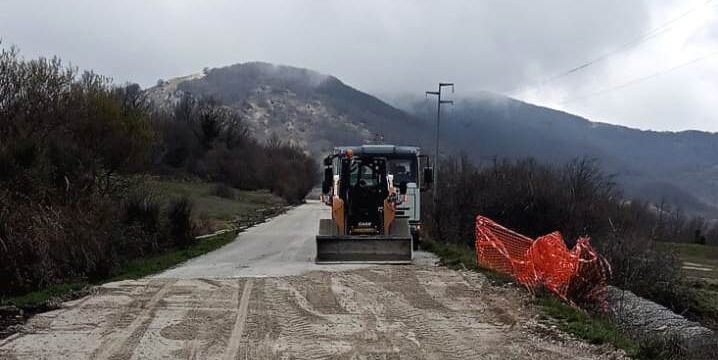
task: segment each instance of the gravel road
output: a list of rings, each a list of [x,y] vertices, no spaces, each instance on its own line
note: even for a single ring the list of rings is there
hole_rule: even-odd
[[[618,355],[610,349],[592,346],[572,339],[537,320],[539,315],[530,304],[526,292],[512,285],[494,286],[482,274],[450,270],[432,265],[435,259],[429,254],[418,253],[414,266],[319,266],[313,264],[314,236],[319,218],[329,213],[321,204],[314,202],[296,208],[287,213],[243,233],[230,245],[151,278],[110,283],[96,288],[91,296],[63,304],[61,309],[35,316],[20,333],[0,341],[0,359],[384,359],[582,359],[613,358]]]

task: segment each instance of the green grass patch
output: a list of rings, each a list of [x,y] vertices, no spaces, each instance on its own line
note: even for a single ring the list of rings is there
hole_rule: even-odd
[[[465,268],[473,270],[478,270],[478,267],[475,254],[473,249],[457,244],[451,244],[441,243],[427,239],[423,239],[421,243],[424,250],[431,252],[439,256],[443,264],[451,268]]]
[[[629,338],[608,319],[598,316],[592,316],[582,311],[564,303],[550,294],[540,294],[535,298],[535,302],[543,312],[545,317],[554,321],[560,330],[584,340],[589,343],[597,345],[601,344],[610,343],[619,348],[624,350],[628,355],[633,357],[639,355],[639,347],[638,343]]]
[[[682,262],[682,272],[687,280],[682,285],[686,287],[684,294],[690,298],[690,304],[689,317],[699,320],[702,324],[714,329],[718,329],[718,246],[684,243],[665,243],[657,243],[662,249],[674,252]]]
[[[546,292],[537,296],[534,301],[543,312],[544,318],[555,323],[559,329],[589,343],[597,345],[610,343],[617,348],[624,350],[628,356],[635,359],[655,360],[679,359],[681,357],[671,343],[657,339],[653,341],[638,341],[633,339],[617,327],[611,320],[600,315],[591,315],[566,304]]]
[[[676,250],[681,258],[689,259],[713,261],[718,261],[718,246],[703,245],[699,244],[681,243],[659,243],[661,246],[670,248]]]
[[[452,269],[467,269],[483,273],[492,283],[499,284],[509,283],[514,281],[510,276],[492,271],[483,267],[479,266],[474,249],[468,247],[460,244],[452,244],[440,243],[427,238],[422,241],[422,248],[439,256],[443,264]]]
[[[226,224],[238,217],[253,213],[260,209],[276,206],[284,206],[285,201],[265,190],[252,191],[234,190],[234,199],[226,198],[213,195],[214,189],[219,183],[196,182],[173,180],[149,180],[148,186],[166,200],[177,197],[184,196],[188,197],[193,203],[193,215],[197,221],[200,216],[205,216],[212,220],[221,224]]]
[[[54,285],[44,289],[28,293],[21,296],[7,298],[0,302],[5,305],[14,305],[20,308],[31,310],[41,308],[52,298],[65,299],[89,286],[102,284],[107,282],[141,278],[150,275],[155,274],[180,264],[188,260],[220,248],[234,240],[237,234],[234,230],[223,234],[201,239],[194,244],[182,249],[173,249],[163,253],[133,260],[121,266],[119,270],[111,277],[94,281],[77,281],[65,284]]]
[[[201,239],[194,244],[182,249],[176,249],[157,255],[136,259],[123,265],[117,273],[107,281],[116,281],[130,279],[136,279],[157,273],[182,263],[193,258],[207,253],[220,248],[225,245],[233,241],[237,235],[236,231],[231,231],[222,234]]]
[[[4,305],[14,305],[21,308],[38,308],[44,306],[50,298],[64,298],[69,294],[80,291],[87,287],[89,283],[85,281],[77,281],[69,283],[53,285],[44,289],[28,293],[21,296],[13,297],[4,300],[0,302]]]
[[[718,281],[718,246],[713,246],[696,244],[678,243],[658,243],[659,247],[665,250],[674,252],[683,263],[683,273],[690,278],[697,278]]]

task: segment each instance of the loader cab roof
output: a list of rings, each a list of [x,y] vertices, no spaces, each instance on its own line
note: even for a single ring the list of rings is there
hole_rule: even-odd
[[[355,155],[363,154],[370,155],[385,155],[391,157],[391,155],[419,155],[419,148],[412,146],[379,145],[362,145],[358,146],[350,146],[334,147],[334,154],[339,154],[344,152],[350,148]]]

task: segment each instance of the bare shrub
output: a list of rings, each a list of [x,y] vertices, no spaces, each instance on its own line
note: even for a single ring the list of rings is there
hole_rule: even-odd
[[[531,159],[514,161],[496,160],[479,168],[470,163],[466,156],[451,159],[442,164],[436,210],[432,208],[431,198],[422,202],[429,217],[427,227],[432,237],[438,241],[473,247],[474,235],[474,217],[480,213],[516,231],[535,237],[559,230],[564,236],[570,248],[579,236],[590,236],[592,244],[607,258],[613,269],[612,284],[632,291],[695,319],[705,320],[715,316],[702,311],[696,302],[695,294],[686,286],[680,271],[680,263],[674,254],[659,245],[657,240],[671,240],[676,233],[695,233],[680,229],[702,223],[698,221],[686,221],[679,216],[670,217],[661,212],[657,212],[647,203],[635,200],[627,201],[612,181],[612,177],[602,172],[598,163],[589,159],[577,159],[562,165],[542,165]]]
[[[155,150],[154,162],[174,168],[180,168],[207,180],[220,182],[244,190],[267,189],[291,203],[299,203],[317,182],[319,170],[316,161],[308,156],[302,149],[291,145],[274,136],[265,144],[259,143],[252,138],[248,127],[236,111],[219,103],[212,99],[198,99],[186,94],[174,108],[172,114],[155,114],[155,128],[160,132],[161,144]]]
[[[142,252],[152,240],[147,235],[159,228],[151,208],[139,206],[130,211],[133,221],[123,221],[123,201],[132,185],[132,175],[146,166],[153,136],[148,114],[143,109],[136,88],[120,89],[112,86],[108,79],[90,72],[79,74],[75,68],[64,66],[59,59],[23,60],[15,49],[0,49],[0,295],[19,294],[71,279],[100,278],[110,274],[119,263]]]
[[[199,234],[203,234],[201,235],[207,234],[213,232],[218,229],[215,228],[215,223],[209,216],[206,212],[201,212],[197,217],[195,224],[195,231]]]
[[[182,247],[189,246],[195,242],[194,233],[195,228],[191,218],[192,214],[192,202],[186,197],[181,197],[170,201],[167,211],[168,225],[168,230],[171,238],[175,245]]]
[[[160,204],[153,194],[145,190],[139,190],[126,197],[123,202],[123,209],[124,221],[128,223],[139,223],[142,227],[151,231],[157,231],[160,227]]]
[[[143,188],[139,188],[130,193],[122,202],[122,221],[127,227],[125,234],[123,250],[134,255],[139,255],[150,252],[156,251],[167,246],[164,242],[163,226],[161,216],[161,205],[159,199],[151,192]]]
[[[617,230],[615,233],[596,239],[595,243],[599,251],[610,262],[613,272],[612,283],[621,288],[630,290],[638,295],[655,301],[662,304],[679,304],[685,300],[680,298],[680,286],[683,279],[680,270],[680,261],[674,253],[657,247],[656,242],[651,240],[647,237],[639,234]]]
[[[211,194],[220,198],[233,199],[235,198],[235,194],[233,188],[223,183],[219,183],[221,184],[214,185],[211,190]]]

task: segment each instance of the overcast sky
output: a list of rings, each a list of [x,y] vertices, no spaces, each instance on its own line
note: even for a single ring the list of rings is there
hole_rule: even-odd
[[[108,75],[119,83],[129,81],[151,86],[158,80],[199,72],[203,68],[257,60],[309,68],[332,75],[361,90],[384,96],[411,93],[422,94],[441,81],[455,81],[457,96],[470,96],[484,90],[509,94],[520,99],[582,115],[593,120],[647,129],[666,130],[698,129],[718,132],[718,1],[694,0],[468,0],[464,1],[378,0],[345,1],[313,0],[101,0],[2,0],[0,7],[0,35],[5,45],[16,44],[25,57],[57,55],[74,65]],[[617,49],[667,22],[671,23],[654,36],[636,46],[630,46],[576,73],[551,81],[547,79]],[[698,59],[702,60],[642,81],[622,85]]]

